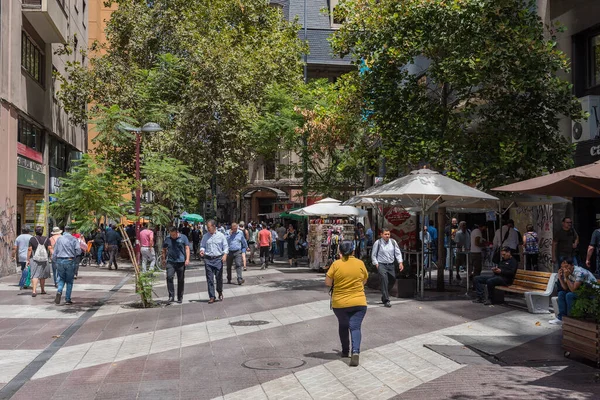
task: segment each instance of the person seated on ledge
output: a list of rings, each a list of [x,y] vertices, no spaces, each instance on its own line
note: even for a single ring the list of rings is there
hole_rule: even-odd
[[[477,303],[482,303],[485,305],[491,305],[494,287],[499,286],[507,286],[512,284],[518,268],[516,260],[513,258],[510,247],[506,246],[501,249],[501,259],[497,267],[492,268],[493,276],[479,276],[475,277],[475,285],[477,294],[477,298],[472,302]],[[487,284],[489,299],[484,299],[484,289]]]
[[[568,316],[577,297],[576,290],[583,284],[595,284],[597,281],[593,274],[588,270],[582,267],[574,266],[572,257],[567,257],[562,262],[558,271],[558,280],[560,285],[558,293],[558,312],[555,319],[548,322],[551,324],[558,325],[562,325],[562,320],[563,316]]]

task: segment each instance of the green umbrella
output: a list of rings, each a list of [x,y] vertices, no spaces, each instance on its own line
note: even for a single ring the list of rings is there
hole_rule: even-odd
[[[293,208],[295,209],[291,209],[284,212],[279,215],[280,218],[296,220],[300,221],[306,219],[304,218],[308,218],[306,216],[302,216],[293,214],[290,214],[290,212],[296,210],[300,208]]]
[[[182,219],[189,222],[204,222],[204,218],[201,216],[197,214],[187,214],[183,216]]]

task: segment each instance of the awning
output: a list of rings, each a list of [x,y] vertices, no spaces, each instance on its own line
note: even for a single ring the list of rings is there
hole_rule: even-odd
[[[245,199],[250,199],[254,193],[259,192],[264,190],[267,191],[273,192],[276,196],[278,200],[285,200],[289,199],[289,195],[285,192],[279,189],[270,187],[252,187],[254,188],[249,188],[247,192],[243,195]]]

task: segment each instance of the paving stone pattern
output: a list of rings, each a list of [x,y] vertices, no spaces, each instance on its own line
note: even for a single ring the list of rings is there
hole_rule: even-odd
[[[131,266],[124,263],[118,271],[92,267],[82,268],[73,293],[74,306],[54,305],[55,288],[47,288],[48,294],[32,298],[29,291],[18,291],[18,275],[0,278],[0,390],[28,366],[70,326],[90,310],[96,311],[20,388],[12,398],[82,399],[355,399],[516,398],[520,394],[535,398],[598,398],[595,370],[577,361],[564,359],[560,353],[560,328],[547,324],[548,316],[532,315],[517,309],[500,306],[488,307],[471,303],[461,295],[433,296],[426,301],[396,299],[391,310],[382,306],[377,292],[368,291],[369,308],[364,323],[359,368],[348,367],[348,359],[341,359],[336,319],[330,308],[330,301],[323,283],[325,275],[303,268],[287,268],[284,260],[263,271],[251,265],[245,273],[246,284],[242,286],[225,284],[224,301],[208,305],[203,265],[195,261],[186,273],[186,291],[183,303],[143,310],[123,306],[138,300],[132,281],[128,282],[97,310],[93,305],[125,277],[132,276]],[[164,274],[155,287],[158,299],[167,299]],[[240,321],[262,321],[260,325],[234,324]],[[270,368],[248,368],[243,365],[266,365]]]

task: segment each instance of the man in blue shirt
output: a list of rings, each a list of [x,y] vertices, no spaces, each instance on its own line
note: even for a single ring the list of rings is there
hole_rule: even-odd
[[[243,257],[245,254],[248,246],[245,237],[244,232],[238,229],[238,224],[233,222],[227,236],[227,242],[229,247],[229,251],[226,262],[227,268],[227,283],[231,285],[232,273],[232,266],[234,261],[236,265],[236,269],[237,281],[240,286],[246,281],[242,277]]]
[[[429,225],[427,229],[431,240],[430,244],[430,248],[432,253],[432,260],[437,263],[437,250],[438,236],[438,232],[436,228],[435,229],[435,224],[433,220],[429,220]]]
[[[165,240],[163,244],[163,258],[166,262],[167,277],[166,278],[169,297],[169,302],[174,301],[174,275],[177,274],[177,303],[182,303],[184,290],[185,267],[189,265],[190,255],[189,241],[186,235],[179,233],[177,227],[173,226],[169,228],[170,235]]]
[[[116,225],[113,224],[106,228],[106,243],[109,255],[109,264],[108,269],[111,270],[114,263],[115,269],[118,269],[117,260],[120,245],[122,238],[121,234],[117,230]]]
[[[66,283],[66,291],[65,304],[72,304],[71,297],[75,271],[75,259],[81,252],[80,244],[78,239],[71,235],[71,227],[65,226],[63,235],[59,237],[53,247],[52,262],[56,264],[58,279],[58,286],[55,298],[55,304],[60,304],[63,288]]]
[[[216,278],[216,288],[219,296],[219,300],[223,300],[223,263],[226,262],[229,251],[229,246],[226,238],[224,234],[217,231],[216,223],[213,219],[206,222],[207,232],[203,237],[200,249],[200,254],[205,260],[205,271],[207,282],[209,297],[208,303],[211,304],[215,302],[215,276]]]

